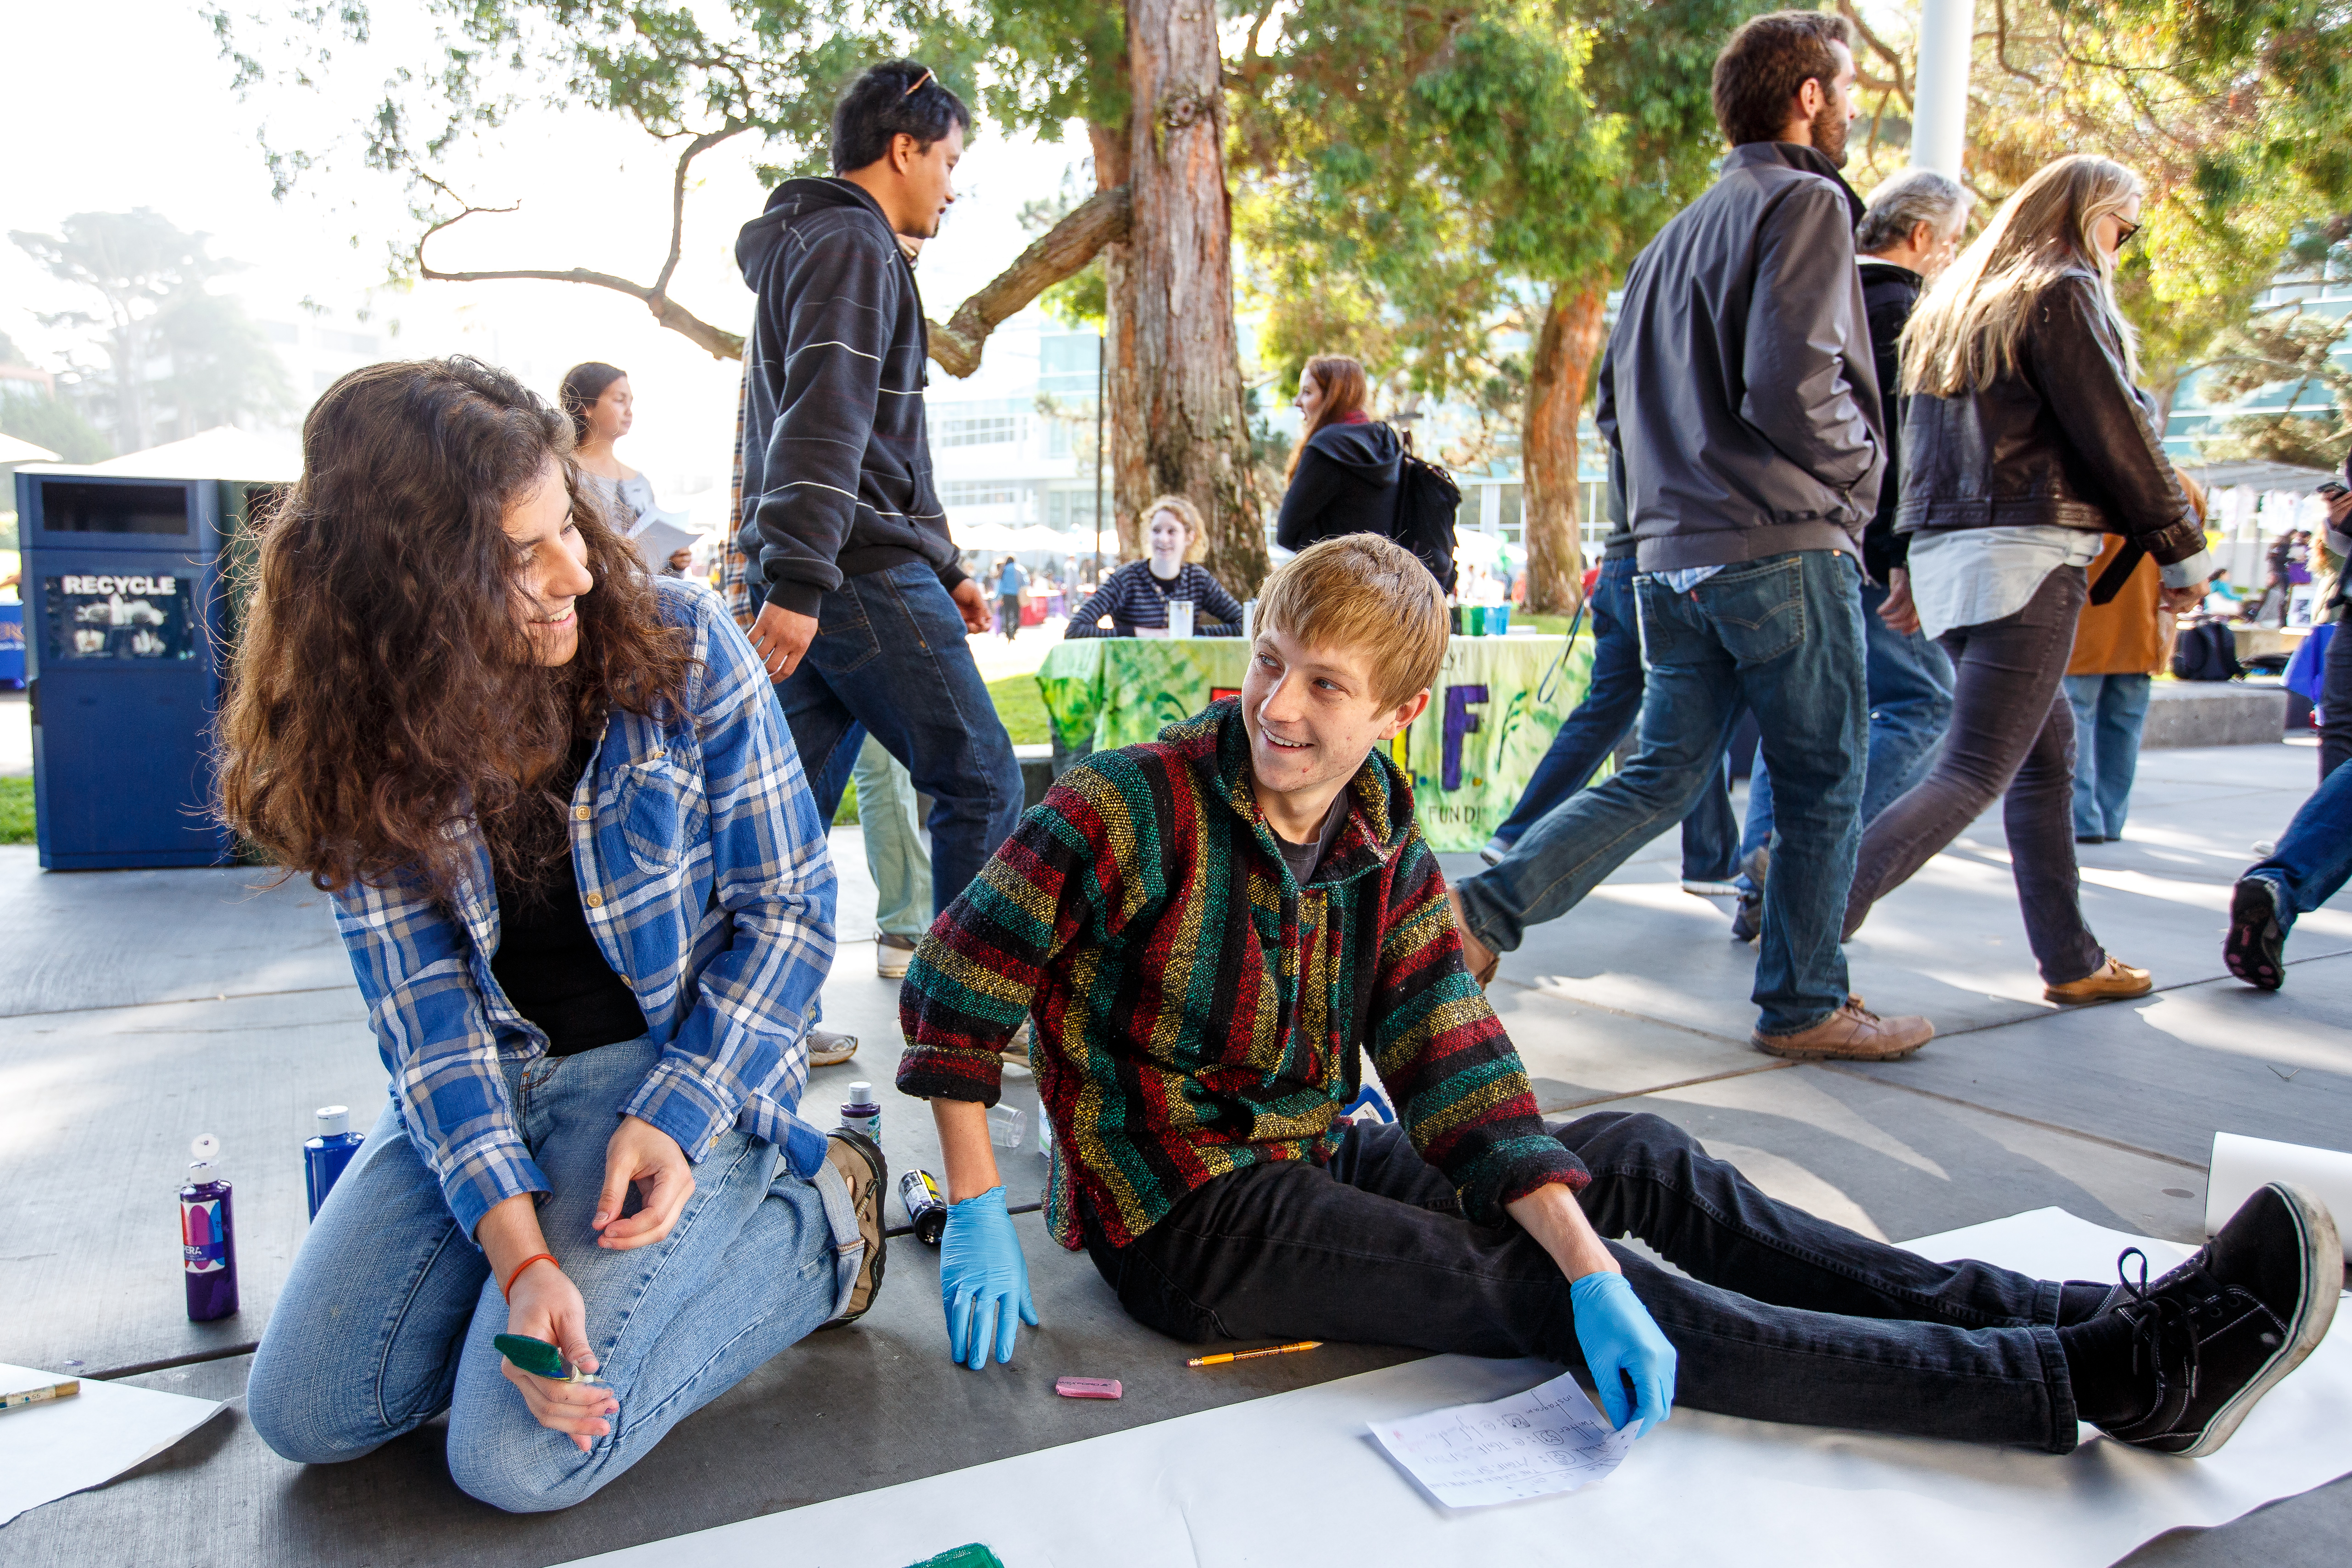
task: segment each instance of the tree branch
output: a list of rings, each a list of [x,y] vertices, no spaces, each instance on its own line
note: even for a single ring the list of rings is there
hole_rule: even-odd
[[[689,165],[697,156],[749,129],[743,122],[730,122],[719,130],[696,135],[678,157],[674,176],[672,204],[672,228],[668,254],[653,287],[654,294],[666,297],[667,286],[681,258],[684,218],[684,203]]]
[[[530,268],[451,272],[434,268],[425,258],[425,246],[434,236],[477,213],[513,213],[520,203],[502,207],[478,207],[466,201],[443,182],[421,169],[416,171],[419,180],[459,205],[460,212],[435,223],[419,237],[413,253],[421,277],[436,281],[541,280],[590,285],[621,292],[644,303],[661,326],[679,332],[719,359],[741,359],[743,337],[707,323],[668,297],[659,285],[649,288],[613,275],[579,268],[562,270]],[[674,226],[672,252],[661,276],[665,284],[677,260],[678,240]],[[685,160],[681,160],[679,187],[682,192]]]
[[[994,328],[1029,304],[1050,286],[1080,271],[1105,246],[1127,239],[1131,211],[1128,186],[1123,184],[1099,193],[1074,209],[1021,254],[1009,268],[961,303],[945,326],[929,322],[929,357],[954,377],[968,377],[979,368],[982,347]]]

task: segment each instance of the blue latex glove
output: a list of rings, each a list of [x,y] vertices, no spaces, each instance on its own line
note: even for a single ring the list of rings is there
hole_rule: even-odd
[[[1643,1423],[1637,1437],[1669,1417],[1675,1394],[1677,1355],[1622,1274],[1602,1270],[1585,1275],[1571,1282],[1571,1299],[1575,1331],[1603,1408],[1613,1426],[1622,1430],[1631,1420]],[[1630,1409],[1624,1381],[1630,1378],[1634,1392]]]
[[[992,1340],[999,1363],[1011,1361],[1020,1323],[1037,1325],[1025,1262],[1000,1184],[979,1195],[950,1205],[941,1242],[940,1265],[942,1298],[952,1359],[977,1370],[984,1366]]]

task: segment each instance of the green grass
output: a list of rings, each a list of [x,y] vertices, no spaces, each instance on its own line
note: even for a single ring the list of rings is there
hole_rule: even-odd
[[[28,777],[0,778],[0,844],[14,845],[31,844],[37,840],[33,781]]]
[[[1050,722],[1036,678],[1033,675],[1019,675],[989,683],[988,689],[1013,742],[1017,745],[1050,743]]]

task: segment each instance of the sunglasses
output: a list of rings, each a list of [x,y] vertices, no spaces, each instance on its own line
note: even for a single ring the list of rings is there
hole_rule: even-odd
[[[2123,223],[2119,220],[2119,227],[2116,246],[2117,250],[2129,242],[2141,231],[2142,226],[2138,224]]]

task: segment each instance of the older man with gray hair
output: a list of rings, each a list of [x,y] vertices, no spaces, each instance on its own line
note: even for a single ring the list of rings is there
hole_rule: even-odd
[[[1922,776],[1950,719],[1954,675],[1948,656],[1923,634],[1908,590],[1905,543],[1893,531],[1901,472],[1899,337],[1927,283],[1953,258],[1974,197],[1956,181],[1931,171],[1912,168],[1890,178],[1873,192],[1854,237],[1881,400],[1887,466],[1874,516],[1864,533],[1864,558],[1870,580],[1862,587],[1869,729],[1861,821],[1865,825]],[[1732,929],[1736,939],[1753,942],[1760,932],[1762,893],[1775,816],[1771,783],[1760,752],[1751,776],[1749,806],[1741,846],[1740,900]]]

